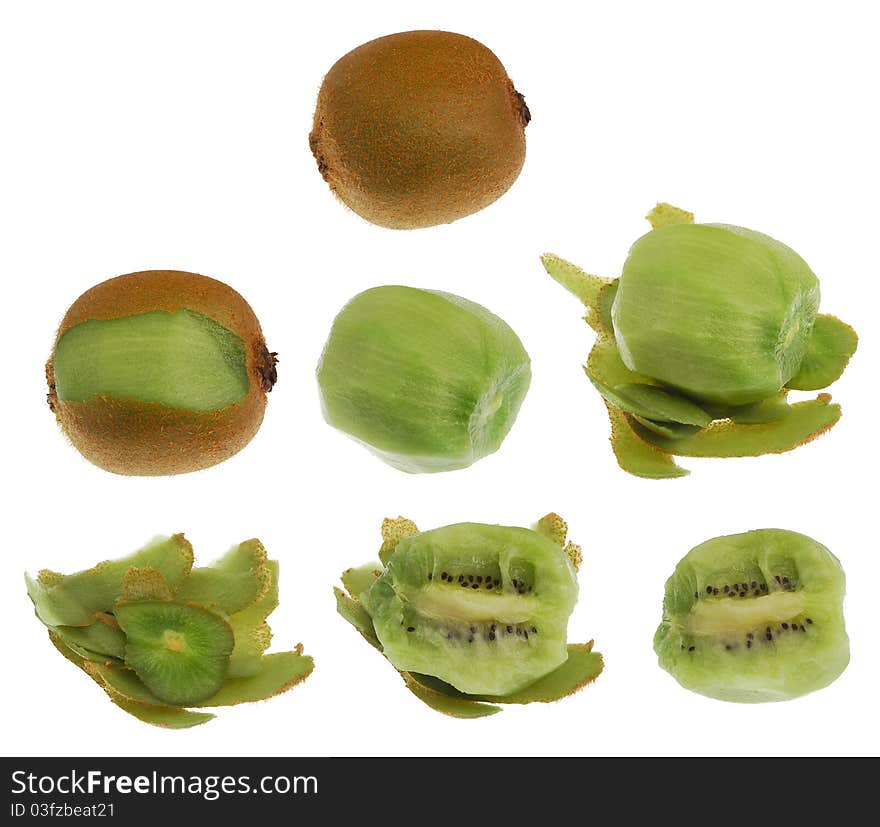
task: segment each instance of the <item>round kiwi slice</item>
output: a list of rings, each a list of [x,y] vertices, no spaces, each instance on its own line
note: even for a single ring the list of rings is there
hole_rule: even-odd
[[[714,538],[692,549],[680,562],[666,584],[662,621],[654,637],[654,647],[661,665],[687,689],[721,700],[750,703],[789,700],[829,685],[842,673],[849,661],[849,646],[842,609],[846,580],[839,561],[827,548],[802,534],[780,529],[763,529],[735,535]]]
[[[252,439],[262,422],[268,392],[276,381],[275,354],[268,351],[257,319],[247,302],[229,286],[205,276],[179,271],[145,271],[116,277],[91,288],[73,304],[62,321],[46,370],[50,406],[73,445],[91,462],[114,473],[133,475],[164,475],[193,471],[219,463],[236,453]]]
[[[370,617],[384,653],[398,670],[434,676],[468,694],[505,696],[528,686],[566,661],[567,621],[576,601],[578,589],[573,566],[568,554],[546,534],[522,528],[468,523],[460,523],[403,538],[388,558],[383,572],[360,598]]]
[[[411,31],[393,34],[365,43],[339,59],[328,72],[320,89],[309,142],[319,170],[333,192],[350,208],[373,224],[395,229],[411,229],[451,222],[485,208],[506,192],[517,178],[525,160],[525,127],[531,118],[523,96],[516,91],[501,62],[486,46],[464,35],[441,31]]]
[[[164,601],[117,603],[115,617],[126,636],[125,663],[133,669],[146,687],[164,703],[183,706],[197,703],[214,695],[223,684],[227,674],[229,658],[234,646],[234,635],[228,623],[219,616],[199,606],[184,603]]]

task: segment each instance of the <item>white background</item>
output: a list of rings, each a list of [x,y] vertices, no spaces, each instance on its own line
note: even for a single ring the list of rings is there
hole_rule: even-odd
[[[877,29],[873,3],[739,2],[497,3],[43,2],[5,2],[0,20],[0,266],[3,288],[3,548],[0,563],[3,630],[2,751],[10,755],[626,755],[877,754],[879,558],[877,532],[878,212]],[[545,276],[537,256],[549,249],[598,274],[617,276],[630,243],[648,229],[642,217],[660,199],[695,211],[698,220],[737,223],[772,234],[801,252],[822,280],[822,309],[850,321],[863,338],[850,368],[832,390],[845,411],[833,432],[790,455],[741,460],[685,460],[692,477],[646,482],[620,472],[609,449],[604,407],[581,373],[592,339],[576,300]],[[331,589],[343,569],[375,556],[382,517],[404,514],[425,528],[466,520],[527,525],[550,509],[565,515],[584,550],[580,602],[569,624],[571,641],[595,639],[607,669],[586,691],[556,704],[514,707],[486,720],[457,721],[430,711],[407,692],[393,669],[336,614]],[[176,478],[122,478],[92,467],[64,440],[44,402],[43,366],[63,312],[86,288],[113,275],[155,267],[194,270],[226,281],[248,298],[281,362],[263,428],[244,452],[216,468]],[[308,682],[270,702],[223,710],[209,725],[178,733],[147,727],[117,710],[94,684],[55,654],[26,597],[21,572],[46,567],[69,572],[132,551],[153,535],[184,530],[205,561],[242,539],[258,535],[281,562],[281,606],[271,618],[277,650],[302,641],[318,665]],[[496,51],[532,110],[526,165],[513,190],[485,211],[448,226],[405,233],[370,226],[335,201],[317,172],[306,142],[321,76],[343,53],[376,36],[416,28],[443,28],[474,36]],[[517,330],[533,359],[533,383],[516,424],[499,453],[464,471],[415,477],[396,472],[323,423],[313,371],[333,316],[349,297],[384,282],[454,291],[489,307]],[[852,664],[832,687],[793,702],[756,706],[727,704],[689,693],[658,667],[651,647],[666,578],[690,547],[710,537],[769,525],[803,531],[831,547],[846,567]]]

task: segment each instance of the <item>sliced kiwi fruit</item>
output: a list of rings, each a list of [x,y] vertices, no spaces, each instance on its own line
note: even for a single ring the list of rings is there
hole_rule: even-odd
[[[227,284],[197,274],[165,270],[131,273],[102,282],[79,297],[62,320],[46,370],[50,406],[73,445],[91,462],[114,473],[133,475],[159,475],[183,473],[211,466],[232,456],[249,442],[262,422],[267,395],[276,380],[275,355],[268,351],[257,319],[247,302]]]
[[[484,45],[464,35],[441,31],[410,31],[385,36],[361,45],[338,60],[327,73],[319,93],[309,142],[320,172],[338,198],[360,216],[377,225],[395,229],[410,229],[448,223],[483,209],[507,191],[518,176],[525,159],[525,128],[531,117],[522,95],[517,92],[498,58]]]
[[[464,523],[420,533],[411,521],[400,518],[383,522],[382,564],[370,563],[342,574],[347,593],[335,588],[338,612],[399,670],[409,691],[433,709],[457,717],[481,717],[498,711],[496,704],[556,700],[590,682],[603,668],[599,653],[586,658],[593,646],[566,645],[566,625],[577,596],[576,569],[582,558],[580,547],[567,541],[567,524],[557,514],[548,514],[531,529]]]
[[[268,559],[260,540],[252,539],[236,545],[213,565],[193,569],[192,549],[181,534],[170,538],[158,538],[140,551],[121,560],[104,562],[90,570],[67,576],[45,570],[35,579],[27,578],[29,593],[56,649],[96,681],[118,707],[144,722],[172,728],[184,728],[209,721],[213,715],[187,711],[184,706],[220,706],[265,699],[291,688],[310,674],[315,664],[298,643],[294,651],[266,654],[273,636],[266,619],[278,605],[278,562]]]
[[[681,560],[666,584],[662,621],[654,637],[654,647],[660,663],[684,688],[721,700],[748,703],[788,700],[828,686],[843,672],[849,660],[849,646],[842,609],[846,581],[839,561],[825,546],[801,534],[781,529],[763,529],[740,534],[715,538],[695,547]]]
[[[527,529],[467,523],[444,527],[403,540],[393,553],[383,573],[363,599],[386,655],[399,670],[431,673],[468,694],[507,694],[527,686],[565,661],[567,621],[577,599],[577,584],[572,564],[553,541]]]
[[[234,636],[230,626],[222,617],[196,605],[165,601],[149,601],[138,603],[118,603],[114,614],[127,638],[125,660],[154,694],[164,702],[175,705],[190,705],[206,699],[217,692],[226,678],[229,658],[234,646]]]

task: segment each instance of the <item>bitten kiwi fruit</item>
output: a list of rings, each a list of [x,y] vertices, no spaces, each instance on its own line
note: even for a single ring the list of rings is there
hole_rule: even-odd
[[[532,529],[462,522],[422,533],[408,519],[384,520],[380,561],[346,571],[341,579],[348,594],[336,589],[337,610],[400,671],[408,688],[421,700],[436,710],[459,717],[478,717],[499,711],[494,704],[557,700],[591,682],[602,670],[602,656],[592,651],[592,644],[567,644],[567,625],[578,595],[576,570],[581,560],[580,547],[566,542],[567,526],[556,514],[549,514]]]
[[[394,229],[413,229],[447,223],[479,211],[503,195],[517,179],[525,159],[525,128],[531,118],[523,96],[516,91],[501,62],[486,46],[464,35],[441,31],[412,31],[388,35],[361,45],[338,60],[325,77],[319,93],[309,142],[320,172],[332,190],[351,210],[376,225]]]
[[[291,688],[311,674],[314,664],[298,644],[293,651],[266,654],[273,636],[266,620],[278,604],[278,563],[268,558],[264,547],[256,538],[237,544],[212,565],[194,568],[192,547],[181,534],[159,537],[132,555],[69,575],[43,570],[36,578],[24,577],[37,617],[48,627],[50,639],[58,651],[98,683],[117,706],[145,723],[172,728],[186,728],[209,721],[214,715],[184,708],[209,708],[263,700]]]
[[[849,662],[849,646],[842,609],[846,581],[839,561],[825,546],[802,534],[780,529],[766,529],[714,538],[692,549],[680,562],[666,584],[662,621],[654,637],[654,647],[662,667],[671,673],[682,686],[700,694],[727,701],[750,703],[788,700],[828,686],[841,674]]]
[[[336,317],[316,370],[325,421],[363,444],[391,466],[410,473],[439,472],[464,468],[498,449],[514,422],[531,380],[530,359],[517,335],[505,322],[480,305],[451,294],[402,286],[379,286],[353,297]]]
[[[242,296],[226,284],[205,276],[179,271],[158,270],[126,274],[98,284],[79,297],[62,320],[46,370],[49,405],[72,444],[91,462],[106,470],[123,475],[169,475],[194,471],[220,463],[242,449],[260,429],[267,397],[276,380],[276,354],[268,351],[257,317]]]

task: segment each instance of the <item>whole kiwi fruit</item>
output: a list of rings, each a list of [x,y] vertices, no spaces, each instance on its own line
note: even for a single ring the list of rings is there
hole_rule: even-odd
[[[89,289],[74,302],[61,322],[46,370],[49,404],[65,434],[85,458],[105,470],[124,475],[172,475],[214,466],[241,450],[255,435],[263,419],[267,394],[276,382],[276,355],[267,349],[258,320],[245,299],[226,284],[205,276],[182,271],[156,270],[118,276]]]
[[[394,229],[413,229],[448,223],[483,209],[506,192],[518,176],[525,159],[525,128],[531,117],[528,109],[496,55],[481,43],[464,35],[441,31],[411,31],[385,36],[361,45],[338,60],[324,78],[318,97],[310,143],[319,170],[333,192],[352,210],[373,224]]]

